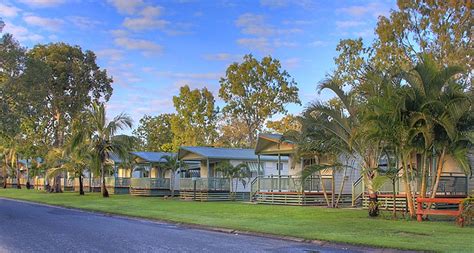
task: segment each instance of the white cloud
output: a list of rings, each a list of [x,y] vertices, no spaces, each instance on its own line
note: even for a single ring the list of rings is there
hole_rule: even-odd
[[[113,5],[117,10],[119,13],[132,15],[133,14],[137,14],[140,8],[144,5],[144,1],[142,0],[108,0],[108,3]]]
[[[20,41],[28,41],[37,42],[43,40],[44,38],[42,35],[34,33],[29,30],[25,27],[21,26],[17,26],[12,24],[7,23],[4,28],[4,32],[7,33],[11,33],[14,37]]]
[[[191,23],[184,23],[179,22],[175,23],[169,23],[165,29],[162,31],[169,35],[174,36],[180,35],[191,34],[193,33],[192,29],[195,25]]]
[[[21,2],[31,7],[38,8],[55,7],[65,3],[65,0],[18,0]]]
[[[289,69],[296,68],[300,65],[301,59],[296,57],[292,57],[294,58],[289,58],[282,61],[282,64],[284,67]]]
[[[164,9],[160,6],[147,6],[141,11],[141,15],[145,17],[153,17],[160,16],[162,14],[163,10]]]
[[[287,41],[279,39],[275,39],[271,40],[267,38],[263,37],[258,37],[260,38],[242,38],[237,40],[238,44],[249,48],[254,49],[261,51],[265,53],[271,53],[275,47],[276,48],[285,47],[285,48],[292,47],[296,47],[299,45],[295,42]]]
[[[336,12],[337,13],[347,14],[355,17],[359,17],[362,18],[368,15],[372,15],[373,17],[377,17],[381,15],[386,16],[388,16],[390,10],[390,6],[381,4],[380,2],[374,2],[366,5],[360,5],[341,8],[337,9]]]
[[[140,30],[159,29],[163,29],[169,22],[165,20],[159,19],[155,19],[151,17],[147,16],[143,16],[145,17],[133,18],[125,18],[124,23],[123,21],[123,26],[131,30]]]
[[[92,19],[88,17],[80,16],[71,16],[67,18],[69,21],[79,28],[82,29],[86,30],[87,29],[91,29],[100,24],[102,24],[102,22]]]
[[[366,30],[358,31],[354,31],[353,34],[360,37],[373,37],[374,35],[374,31],[371,29],[364,29]]]
[[[309,46],[316,47],[323,46],[327,44],[325,41],[317,40],[311,42],[310,41]]]
[[[45,30],[53,31],[57,31],[61,28],[64,23],[64,21],[60,19],[52,18],[45,18],[37,16],[32,15],[28,15],[23,17],[23,20],[28,24],[32,26],[35,26],[40,27]]]
[[[261,38],[242,38],[237,40],[237,43],[240,45],[245,46],[252,49],[256,49],[261,51],[267,53],[270,51],[271,51],[271,45],[267,38],[259,37]]]
[[[118,37],[123,37],[128,36],[128,32],[124,30],[118,29],[114,30],[111,30],[110,32],[113,36]]]
[[[118,49],[109,48],[107,49],[97,50],[96,53],[97,56],[106,58],[110,61],[115,62],[122,60],[124,56],[124,52],[123,51]]]
[[[297,0],[299,1],[291,0],[260,0],[260,4],[264,7],[275,8],[282,8],[290,6],[297,6],[302,7],[308,9],[308,8],[312,8],[315,2],[314,0]]]
[[[241,32],[245,34],[260,36],[266,36],[286,34],[300,33],[303,30],[295,28],[287,29],[276,28],[266,23],[263,15],[259,15],[247,13],[240,16],[236,21],[236,26],[242,29]]]
[[[256,36],[252,38],[241,38],[237,40],[237,43],[249,48],[259,50],[265,53],[270,53],[275,47],[294,47],[298,44],[291,42],[284,38],[297,33],[301,33],[303,31],[298,28],[277,28],[267,23],[264,16],[250,13],[246,13],[239,16],[235,22],[236,26],[240,28],[243,34]]]
[[[241,60],[243,56],[238,54],[221,53],[218,53],[214,54],[207,54],[203,56],[204,59],[212,61],[237,61]]]
[[[344,29],[356,27],[361,26],[365,24],[365,22],[360,21],[356,21],[350,20],[352,21],[336,21],[336,27],[340,29]]]
[[[223,74],[215,72],[205,73],[193,73],[173,72],[167,71],[165,72],[156,72],[157,75],[163,77],[177,79],[189,79],[210,80],[215,80],[219,79],[222,75]]]
[[[311,25],[316,23],[316,21],[314,20],[286,20],[282,21],[283,24],[288,25]]]
[[[21,10],[21,9],[18,8],[12,5],[8,5],[6,4],[0,3],[0,16],[4,18],[8,18],[15,17],[18,15]]]
[[[142,52],[145,56],[148,56],[161,53],[163,49],[162,46],[151,41],[142,39],[136,39],[125,37],[118,37],[114,40],[117,45],[130,50],[138,50]]]
[[[286,48],[290,47],[294,47],[298,46],[298,43],[290,41],[287,41],[279,39],[275,39],[273,42],[274,47],[286,47]]]

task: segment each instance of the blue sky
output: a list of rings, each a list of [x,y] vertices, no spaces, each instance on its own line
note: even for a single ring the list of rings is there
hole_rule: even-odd
[[[107,70],[114,80],[114,93],[107,106],[110,117],[124,111],[132,116],[136,124],[142,116],[173,112],[172,96],[177,94],[180,86],[187,84],[194,88],[206,87],[213,92],[221,108],[222,104],[217,95],[219,78],[223,76],[226,68],[230,63],[240,60],[244,54],[252,53],[257,58],[269,55],[278,59],[298,84],[303,105],[289,105],[288,110],[292,113],[299,113],[309,101],[328,99],[332,94],[317,94],[316,85],[334,68],[333,59],[336,55],[335,48],[340,39],[361,37],[368,43],[374,38],[373,32],[379,15],[388,15],[390,8],[396,8],[395,1],[358,1],[256,0],[252,1],[208,0],[204,1],[190,0],[149,1],[145,0],[21,0],[16,1],[2,0],[0,4],[0,16],[6,24],[3,32],[10,32],[24,45],[30,48],[36,44],[61,41],[94,51],[97,55],[99,65]]]

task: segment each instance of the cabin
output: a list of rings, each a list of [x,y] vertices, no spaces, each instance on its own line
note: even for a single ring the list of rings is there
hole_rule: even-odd
[[[252,200],[257,203],[268,204],[301,205],[326,205],[330,202],[333,203],[350,204],[352,195],[352,183],[358,179],[360,173],[358,169],[353,166],[354,162],[354,158],[347,156],[341,156],[337,158],[339,163],[346,165],[336,168],[328,168],[315,173],[304,179],[302,176],[304,168],[312,164],[329,165],[327,157],[299,157],[296,152],[296,144],[283,138],[281,134],[259,134],[255,149],[255,153],[258,157],[263,155],[278,157],[287,156],[289,159],[290,168],[286,174],[280,174],[275,177],[269,177],[265,175],[260,176],[256,181],[255,192],[252,192]]]
[[[249,200],[250,196],[252,182],[260,175],[266,175],[271,177],[288,173],[288,157],[284,156],[279,157],[269,156],[256,156],[253,149],[231,148],[201,147],[186,147],[180,147],[177,158],[191,165],[180,172],[180,195],[182,199],[187,200],[209,201],[226,200]],[[233,179],[231,183],[230,178],[225,178],[221,172],[215,169],[218,164],[223,161],[227,161],[235,166],[243,163],[247,165],[251,172],[250,178],[244,179],[245,183],[241,180]]]
[[[466,174],[452,156],[447,155],[444,162],[439,184],[436,193],[436,197],[449,198],[463,198],[474,194],[474,176]],[[407,211],[405,184],[402,178],[403,173],[401,169],[397,179],[393,182],[389,181],[383,184],[377,191],[381,209],[392,209],[394,204],[399,211]],[[354,206],[368,207],[368,193],[363,180],[361,179],[353,184],[354,191],[353,196]],[[410,165],[414,171],[421,171],[422,161],[421,155],[414,153],[411,156],[411,161]],[[410,185],[416,196],[420,194],[421,184],[421,178],[415,176]],[[427,196],[431,195],[431,189],[435,178],[434,171],[430,170],[428,173],[427,184]],[[471,170],[474,168],[474,149],[468,153],[468,158]],[[382,157],[381,161],[379,166],[383,168],[386,164],[386,158]],[[393,191],[396,195],[395,200],[393,197]],[[432,167],[436,168],[437,164],[433,164]]]
[[[111,155],[110,157],[113,162],[113,177],[106,178],[106,184],[111,193],[120,194],[129,194],[137,196],[167,196],[171,194],[171,179],[177,178],[176,175],[172,176],[172,172],[163,168],[162,164],[165,162],[165,156],[174,156],[177,154],[164,152],[130,152],[131,160],[129,164],[125,163],[116,155]],[[175,186],[177,180],[174,180]]]

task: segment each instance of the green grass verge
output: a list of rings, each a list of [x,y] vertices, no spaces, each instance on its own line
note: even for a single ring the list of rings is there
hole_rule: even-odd
[[[448,252],[474,252],[474,226],[462,228],[456,226],[454,222],[450,221],[427,222],[419,223],[415,221],[397,220],[391,220],[384,218],[368,218],[366,210],[334,209],[311,207],[258,205],[234,202],[190,202],[157,198],[135,197],[127,195],[114,195],[107,199],[102,198],[99,194],[87,194],[81,197],[76,193],[51,194],[33,190],[0,189],[0,197],[5,197],[62,206],[137,217],[142,217],[168,221],[266,233],[303,238],[372,246],[405,249]]]

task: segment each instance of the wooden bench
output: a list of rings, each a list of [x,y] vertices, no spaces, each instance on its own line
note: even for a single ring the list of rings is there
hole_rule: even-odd
[[[417,198],[417,212],[416,210],[417,217],[417,221],[421,222],[423,219],[423,215],[438,215],[453,216],[457,218],[458,225],[463,226],[464,220],[461,215],[464,207],[462,203],[464,199],[460,198]],[[429,204],[434,203],[455,204],[459,205],[457,210],[437,210],[428,208],[426,209],[423,208],[423,203],[427,203]]]

